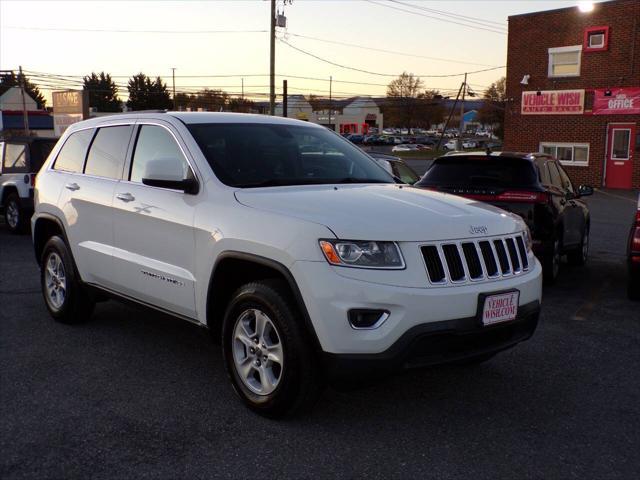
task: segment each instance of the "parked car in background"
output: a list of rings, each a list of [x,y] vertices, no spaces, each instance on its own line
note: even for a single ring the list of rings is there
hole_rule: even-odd
[[[29,219],[33,211],[33,189],[36,175],[55,144],[58,138],[28,137],[12,137],[0,141],[0,211],[4,216],[5,223],[10,231],[15,233],[27,231],[29,224]]]
[[[443,145],[443,149],[446,150],[456,150],[458,146],[458,144],[457,140],[449,140]]]
[[[476,148],[478,147],[478,143],[472,140],[464,140],[462,144],[463,148],[467,149]]]
[[[360,134],[352,134],[347,137],[347,139],[350,141],[355,144],[362,144],[364,139],[364,136]]]
[[[628,295],[631,300],[640,300],[640,195],[639,195],[637,207],[631,229],[630,229],[628,245]]]
[[[509,153],[489,154],[460,152],[437,158],[416,186],[453,194],[489,203],[522,217],[531,231],[534,251],[542,263],[546,282],[553,283],[558,275],[562,256],[566,255],[570,264],[583,265],[588,259],[590,217],[588,207],[580,198],[593,193],[593,188],[586,186],[575,187],[560,163],[553,157],[540,153]]]
[[[394,156],[378,152],[367,152],[369,156],[370,156],[386,170],[395,177],[405,183],[413,185],[415,183],[420,179],[419,175],[399,157]]]

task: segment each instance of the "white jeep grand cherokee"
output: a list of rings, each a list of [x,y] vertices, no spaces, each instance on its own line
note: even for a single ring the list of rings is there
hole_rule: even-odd
[[[215,338],[221,340],[225,365],[236,392],[249,407],[265,415],[278,416],[310,404],[325,379],[343,379],[382,371],[447,362],[475,363],[530,337],[537,326],[541,297],[541,266],[532,254],[526,226],[521,220],[496,208],[464,198],[420,190],[399,184],[378,164],[351,143],[323,127],[289,119],[228,113],[133,113],[75,123],[65,132],[37,177],[32,232],[46,306],[56,320],[71,323],[87,320],[96,301],[109,295],[129,299],[209,328]]]

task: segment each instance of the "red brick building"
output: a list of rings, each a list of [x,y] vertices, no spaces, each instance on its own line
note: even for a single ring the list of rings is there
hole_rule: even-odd
[[[513,16],[509,19],[504,150],[549,152],[558,157],[576,183],[613,188],[640,188],[640,0],[614,0],[595,4],[592,11],[584,12],[576,7]]]

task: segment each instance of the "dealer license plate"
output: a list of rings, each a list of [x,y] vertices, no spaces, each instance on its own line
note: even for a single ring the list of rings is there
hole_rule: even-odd
[[[519,291],[512,291],[510,292],[487,296],[485,299],[482,314],[482,321],[485,326],[508,321],[516,319],[517,315],[519,296]]]

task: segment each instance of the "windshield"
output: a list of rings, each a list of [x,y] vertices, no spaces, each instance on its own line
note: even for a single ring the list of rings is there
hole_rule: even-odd
[[[535,169],[530,161],[524,159],[486,156],[478,157],[471,157],[462,156],[436,159],[416,186],[435,186],[452,187],[456,186],[513,187],[530,187],[539,185]]]
[[[224,183],[230,186],[244,188],[287,185],[345,183],[394,183],[394,179],[362,151],[348,141],[326,129],[302,126],[265,124],[209,124],[188,124],[189,129],[217,177]]]

